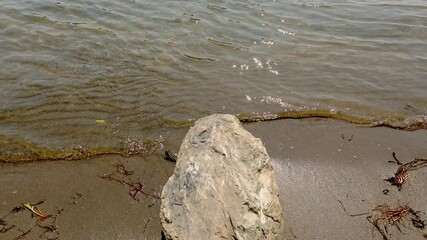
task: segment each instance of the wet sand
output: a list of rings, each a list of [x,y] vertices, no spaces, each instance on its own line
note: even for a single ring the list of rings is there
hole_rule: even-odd
[[[413,171],[401,191],[383,180],[394,175],[397,165],[387,162],[393,160],[392,154],[393,150],[402,162],[407,162],[416,157],[427,158],[427,131],[406,132],[383,127],[377,128],[368,128],[333,120],[284,120],[243,125],[247,130],[262,139],[273,162],[280,191],[280,197],[284,213],[285,225],[284,239],[382,239],[381,235],[373,230],[372,225],[366,220],[366,216],[352,217],[346,213],[339,202],[340,200],[350,214],[366,213],[379,204],[387,203],[391,206],[408,205],[414,209],[427,213],[427,167]],[[173,172],[174,164],[163,159],[163,152],[159,151],[151,156],[124,158],[114,155],[101,157],[90,160],[67,162],[63,161],[31,163],[16,165],[4,164],[0,165],[0,186],[1,194],[0,217],[6,215],[15,207],[23,203],[33,203],[44,200],[38,207],[47,214],[56,214],[58,209],[64,209],[57,217],[58,234],[49,232],[44,237],[64,239],[160,239],[161,228],[158,216],[159,204],[155,199],[138,194],[139,202],[129,197],[129,187],[120,183],[100,178],[105,174],[113,173],[116,178],[134,182],[144,181],[144,191],[155,194],[160,192],[161,187]],[[0,239],[13,239],[30,229],[24,239],[36,239],[43,233],[44,229],[36,225],[37,218],[31,218],[31,213],[27,210],[3,218],[9,226],[17,226],[4,233],[0,233]],[[410,223],[406,222],[401,234],[395,227],[390,227],[391,239],[423,239],[420,231],[414,230]],[[187,129],[181,129],[166,135],[165,148],[177,152]],[[126,176],[117,172],[116,164],[123,164],[127,170],[134,171],[132,175]],[[47,219],[41,225],[48,225],[51,221]],[[389,190],[388,194],[382,193],[385,188]],[[421,214],[423,219],[427,219],[426,214]]]
[[[341,122],[321,120],[316,121],[287,120],[282,122],[267,122],[246,126],[249,131],[262,139],[273,161],[276,175],[280,190],[280,197],[285,219],[285,239],[382,239],[381,235],[373,230],[373,226],[367,221],[366,216],[352,217],[345,213],[339,201],[341,201],[350,214],[366,213],[379,204],[387,204],[394,208],[400,204],[409,206],[416,210],[427,213],[427,167],[409,173],[409,179],[404,185],[402,190],[398,191],[396,187],[383,180],[394,175],[397,165],[387,161],[393,161],[392,152],[396,152],[398,159],[405,163],[416,157],[427,158],[427,131],[406,132],[383,127],[379,128],[367,128]],[[402,227],[402,234],[394,227],[388,227],[392,234],[391,239],[424,239],[421,234],[411,227],[411,223],[405,222],[408,228]],[[386,196],[382,191],[386,189],[390,190]],[[427,215],[423,214],[423,219],[427,219]]]

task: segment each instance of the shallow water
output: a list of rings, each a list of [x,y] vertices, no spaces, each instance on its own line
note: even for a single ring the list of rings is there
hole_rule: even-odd
[[[56,1],[38,0],[25,3],[18,1],[4,0],[0,4],[0,123],[1,160],[27,153],[26,158],[36,151],[32,158],[42,157],[44,149],[68,149],[61,153],[82,149],[119,148],[128,150],[149,139],[161,144],[169,129],[187,125],[195,119],[213,113],[224,113],[254,115],[275,114],[290,112],[331,112],[373,121],[388,119],[404,122],[427,120],[427,6],[426,1],[295,1],[156,1]]]

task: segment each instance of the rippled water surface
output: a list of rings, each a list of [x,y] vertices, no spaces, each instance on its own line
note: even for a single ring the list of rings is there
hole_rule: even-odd
[[[193,120],[211,113],[223,113],[257,115],[293,112],[324,111],[373,120],[391,119],[425,121],[427,110],[427,1],[380,1],[376,0],[354,1],[302,1],[294,0],[258,1],[149,1],[145,0],[123,1],[101,0],[50,1],[46,0],[22,1],[3,0],[0,4],[0,147],[2,158],[33,151],[37,148],[60,149],[134,148],[147,139],[162,141],[160,135],[169,129],[188,124]]]

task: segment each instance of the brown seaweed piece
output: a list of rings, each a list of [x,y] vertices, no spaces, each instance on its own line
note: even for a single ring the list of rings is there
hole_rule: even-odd
[[[397,159],[395,152],[393,152],[393,157],[395,161],[388,161],[391,162],[395,162],[398,166],[398,168],[393,177],[389,177],[389,178],[385,180],[395,186],[397,186],[399,191],[402,189],[402,186],[405,181],[409,178],[409,176],[408,172],[414,170],[427,166],[427,159],[420,158],[416,158],[413,160],[407,163],[403,164]]]
[[[418,211],[415,211],[411,208],[407,206],[400,206],[392,208],[386,204],[381,204],[383,205],[379,205],[373,209],[367,219],[382,236],[384,240],[390,240],[390,235],[388,231],[388,227],[395,226],[401,233],[401,226],[405,226],[404,221],[410,220],[413,226],[419,229],[424,229],[426,224],[421,218]]]
[[[121,164],[117,164],[115,165],[117,169],[117,172],[123,175],[128,176],[132,175],[135,172],[131,170],[130,171],[126,169],[126,168],[123,164],[119,163]]]
[[[148,198],[151,198],[157,200],[155,201],[160,200],[160,196],[154,193],[149,193],[144,190],[144,182],[143,180],[135,181],[130,180],[129,177],[135,173],[131,170],[127,170],[125,166],[124,165],[120,163],[120,164],[113,165],[116,166],[116,172],[122,176],[120,177],[116,177],[114,173],[115,172],[109,174],[105,173],[99,176],[100,178],[116,182],[122,185],[128,186],[129,190],[128,195],[133,199],[138,202],[141,202],[141,199],[137,197],[138,193],[139,193]],[[123,178],[125,177],[129,178],[127,179]]]
[[[352,214],[347,211],[342,202],[343,201],[338,200],[346,214],[352,217],[359,217],[365,215],[369,215],[365,218],[373,225],[374,229],[380,233],[384,240],[390,240],[389,227],[392,226],[396,227],[399,232],[402,232],[400,227],[407,227],[404,222],[410,222],[422,235],[426,239],[427,234],[418,230],[420,229],[424,229],[426,225],[426,221],[421,219],[420,212],[414,210],[408,206],[400,206],[393,208],[385,204],[378,205],[368,213],[360,213]]]

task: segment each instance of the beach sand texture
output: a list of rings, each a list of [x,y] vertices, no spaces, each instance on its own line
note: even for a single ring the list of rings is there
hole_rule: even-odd
[[[381,204],[387,204],[392,207],[407,205],[420,212],[421,218],[426,219],[427,207],[427,168],[422,168],[411,172],[401,191],[383,180],[392,177],[398,166],[387,161],[393,161],[392,151],[402,163],[410,161],[415,157],[427,158],[427,131],[406,132],[383,127],[370,128],[333,120],[317,119],[308,120],[285,120],[245,124],[245,128],[257,137],[261,138],[274,164],[285,221],[284,239],[383,239],[379,233],[367,219],[365,215],[353,217],[348,214],[370,213],[372,209]],[[22,164],[0,164],[0,184],[1,196],[0,215],[6,223],[5,227],[16,226],[0,235],[0,239],[14,239],[31,229],[23,239],[32,239],[42,237],[65,239],[161,239],[161,227],[159,219],[159,203],[156,198],[137,193],[134,200],[130,195],[132,188],[124,182],[139,182],[143,180],[144,192],[157,196],[161,192],[161,188],[173,171],[174,163],[163,159],[163,152],[159,151],[149,156],[125,158],[113,155],[82,161],[37,162]],[[55,215],[62,209],[56,220],[57,232],[47,231],[35,224],[49,225],[51,218],[41,222],[27,210],[5,216],[13,209],[23,203],[37,203],[40,199],[45,201],[37,207],[45,213]],[[422,239],[427,230],[414,228],[409,220],[400,225],[401,232],[394,226],[389,227],[390,239]],[[165,149],[177,152],[187,129],[180,129],[174,134],[175,138],[165,142]],[[104,179],[109,174],[122,182]],[[116,165],[124,166],[130,172],[126,175],[123,168]]]

